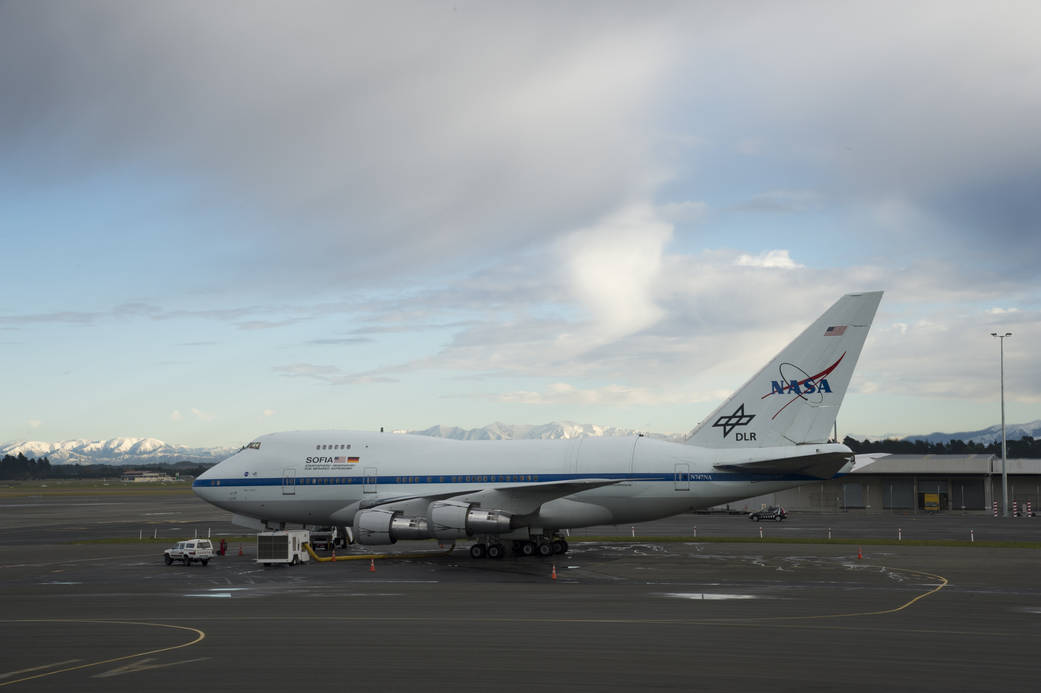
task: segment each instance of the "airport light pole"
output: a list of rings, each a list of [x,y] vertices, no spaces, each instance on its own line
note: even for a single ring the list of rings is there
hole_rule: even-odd
[[[1007,332],[1003,334],[999,334],[995,332],[990,335],[999,339],[1000,343],[1000,371],[1001,393],[1001,416],[1002,452],[1002,495],[1003,517],[1008,518],[1009,514],[1008,501],[1008,491],[1006,465],[1006,441],[1005,418],[1004,385],[1004,367],[1003,344],[1005,338],[1011,336],[1012,332]]]

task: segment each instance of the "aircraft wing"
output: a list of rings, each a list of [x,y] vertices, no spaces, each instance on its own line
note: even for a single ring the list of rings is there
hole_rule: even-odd
[[[537,482],[505,485],[501,487],[477,488],[464,491],[455,490],[443,493],[372,498],[339,511],[337,515],[349,509],[352,516],[354,511],[378,507],[390,510],[399,510],[407,514],[423,514],[430,503],[441,500],[454,500],[478,504],[484,509],[497,510],[518,515],[536,512],[542,504],[554,499],[593,489],[620,483],[622,479],[606,479],[598,478],[548,482]]]
[[[540,482],[497,488],[486,489],[473,493],[458,495],[454,497],[460,501],[479,503],[481,508],[501,510],[516,515],[524,515],[536,512],[543,503],[584,491],[620,483],[622,479],[581,479],[556,482]]]
[[[716,470],[774,477],[781,476],[785,477],[798,476],[817,479],[831,479],[845,466],[853,461],[853,455],[836,451],[766,460],[760,460],[741,463],[713,465]]]

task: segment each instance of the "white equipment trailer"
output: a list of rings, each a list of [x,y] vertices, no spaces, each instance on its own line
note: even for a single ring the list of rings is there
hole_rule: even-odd
[[[305,530],[282,530],[257,533],[257,562],[267,566],[275,564],[284,564],[295,565],[310,561],[310,556],[304,545],[310,541],[309,532]]]

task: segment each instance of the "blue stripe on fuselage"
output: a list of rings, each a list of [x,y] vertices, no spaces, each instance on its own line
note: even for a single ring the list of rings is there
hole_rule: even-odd
[[[361,485],[469,484],[518,484],[543,483],[591,479],[609,479],[648,482],[738,482],[761,481],[820,481],[817,477],[793,474],[720,473],[696,473],[678,474],[671,472],[665,473],[640,474],[636,473],[577,474],[502,474],[480,475],[419,475],[367,476],[363,475],[343,476],[244,477],[217,479],[196,479],[192,486],[198,488],[296,485],[300,486]]]

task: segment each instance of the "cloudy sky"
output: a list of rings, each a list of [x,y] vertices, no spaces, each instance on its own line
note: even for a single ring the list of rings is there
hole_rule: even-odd
[[[561,3],[127,2],[0,2],[0,251],[0,441],[148,436],[186,445],[237,445],[262,432],[301,428],[415,428],[572,420],[665,433],[687,431],[844,292],[881,289],[887,292],[839,419],[840,434],[906,434],[981,428],[999,421],[997,330],[1015,333],[1005,342],[1008,422],[1041,419],[1041,72],[1039,3]]]

